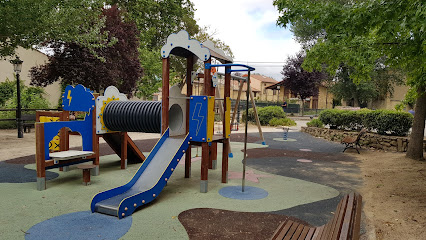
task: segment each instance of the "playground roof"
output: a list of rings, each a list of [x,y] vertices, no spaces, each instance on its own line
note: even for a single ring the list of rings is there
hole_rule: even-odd
[[[202,43],[202,46],[209,49],[210,51],[211,56],[213,57],[222,63],[231,63],[233,62],[232,58],[226,55],[224,51],[215,47],[213,42],[209,40],[206,40],[208,41]]]

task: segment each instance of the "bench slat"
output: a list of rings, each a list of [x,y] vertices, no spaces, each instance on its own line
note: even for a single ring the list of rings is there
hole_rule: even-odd
[[[285,225],[283,229],[279,235],[278,235],[277,239],[282,240],[286,235],[291,227],[294,223],[293,221],[288,221]]]
[[[360,238],[360,230],[361,216],[362,200],[362,196],[358,194],[356,196],[356,212],[354,222],[353,236],[351,237],[356,240]]]
[[[289,240],[335,240],[345,240],[349,239],[354,240],[359,240],[360,225],[361,217],[362,197],[358,194],[352,193],[343,197],[343,198],[338,205],[335,214],[332,219],[329,220],[328,223],[320,227],[312,228],[300,223],[288,220],[280,224],[273,236],[272,239]]]
[[[320,237],[324,229],[324,225],[319,227],[318,227],[315,232],[312,238],[313,240],[320,239]]]
[[[333,234],[336,230],[336,225],[338,225],[339,217],[342,213],[341,208],[345,205],[344,202],[346,202],[347,197],[345,196],[340,200],[336,210],[333,217],[326,225],[327,225],[327,229],[321,238],[322,239],[326,240],[330,240],[333,239]],[[338,232],[338,229],[337,230]]]
[[[273,240],[277,239],[278,236],[281,232],[285,225],[288,221],[287,219],[286,221],[282,222],[278,227],[274,233],[271,239]]]
[[[302,230],[304,229],[304,225],[303,224],[299,224],[299,225],[293,235],[291,239],[296,240],[298,239],[301,234]]]
[[[339,212],[335,213],[338,215],[338,218],[335,225],[334,226],[333,234],[331,238],[332,239],[338,239],[341,231],[341,227],[343,223],[344,216],[347,206],[349,195],[346,195],[342,200],[342,204],[340,210],[339,208]]]
[[[300,235],[297,240],[304,240],[306,237],[310,229],[310,227],[306,226],[304,226],[302,231]]]
[[[306,240],[311,240],[312,239],[314,234],[317,229],[318,228],[310,228],[310,229],[305,239]]]
[[[345,212],[345,216],[343,222],[340,235],[340,240],[344,240],[348,239],[350,226],[351,220],[353,215],[354,199],[354,194],[352,193],[349,195],[347,207]]]
[[[292,226],[291,227],[284,238],[282,239],[284,240],[288,240],[292,239],[292,237],[294,234],[296,230],[300,224],[301,223],[293,222]]]

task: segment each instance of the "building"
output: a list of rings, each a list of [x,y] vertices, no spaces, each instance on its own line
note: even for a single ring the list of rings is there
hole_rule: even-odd
[[[25,49],[19,46],[16,51],[16,55],[23,61],[22,70],[20,74],[20,78],[26,86],[30,86],[30,69],[35,66],[43,65],[48,61],[48,57],[43,53],[37,50],[33,49]],[[15,55],[1,60],[0,63],[0,82],[4,82],[7,79],[11,80],[11,81],[15,79],[15,75],[12,64],[9,62],[11,59],[15,59]],[[61,93],[60,83],[56,82],[44,88],[46,94],[46,98],[50,102],[51,107],[55,108],[57,106]]]
[[[332,108],[333,106],[333,94],[329,92],[329,90],[327,86],[322,84],[318,87],[318,95],[316,96],[312,96],[306,99],[305,100],[305,108],[316,109],[325,109]],[[289,102],[289,100],[293,100],[297,102],[298,104],[302,104],[301,103],[300,99],[288,89],[284,88],[281,81],[267,87],[267,89],[279,91],[278,95],[278,99],[280,99],[280,101],[285,101]]]

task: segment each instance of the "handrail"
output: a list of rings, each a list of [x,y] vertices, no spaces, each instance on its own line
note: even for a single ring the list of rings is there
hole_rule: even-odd
[[[233,64],[235,63],[229,64],[214,64],[206,63],[205,65],[205,69],[211,69],[211,67],[234,67],[232,66],[239,67],[243,67],[247,68],[247,70],[243,69],[239,69],[233,70],[231,69],[225,71],[227,71],[226,73],[236,72],[247,71],[254,71],[255,69],[256,68],[243,64]]]

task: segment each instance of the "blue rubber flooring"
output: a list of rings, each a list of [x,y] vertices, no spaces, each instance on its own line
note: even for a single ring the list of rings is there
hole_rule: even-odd
[[[255,200],[264,198],[268,196],[268,192],[264,189],[250,186],[245,186],[244,191],[243,193],[242,190],[242,186],[229,186],[223,188],[219,190],[219,194],[225,197],[233,199],[244,200]]]
[[[55,217],[39,223],[29,229],[25,237],[26,240],[63,240],[67,239],[72,240],[89,240],[96,239],[111,240],[119,239],[127,233],[132,224],[132,216],[120,220],[115,217],[96,213],[92,213],[89,211],[79,212],[71,213]]]
[[[31,169],[26,169],[23,164],[9,164],[4,162],[0,162],[0,183],[17,183],[36,182],[37,176],[36,171]],[[50,180],[55,178],[59,176],[59,174],[57,173],[46,171],[46,180]]]

